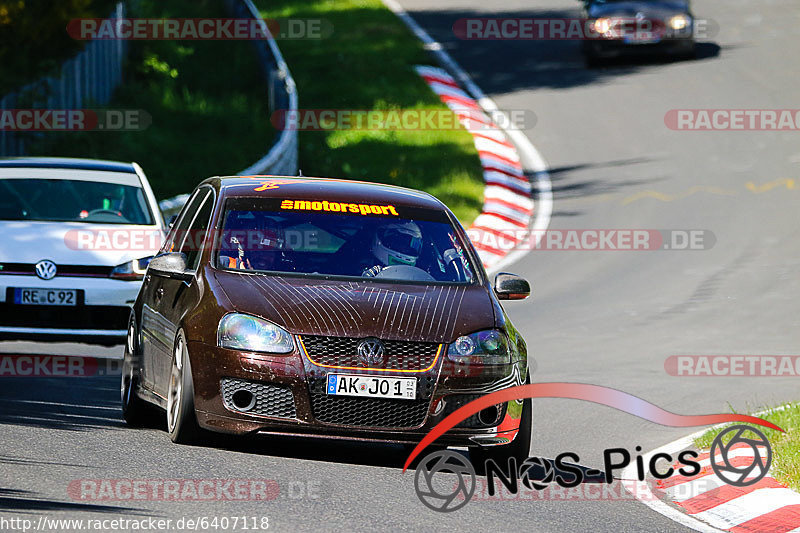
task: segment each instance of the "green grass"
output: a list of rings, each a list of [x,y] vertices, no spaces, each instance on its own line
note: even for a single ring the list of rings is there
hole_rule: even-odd
[[[781,411],[773,411],[761,417],[784,429],[785,433],[780,432],[766,428],[758,427],[766,436],[772,446],[773,456],[772,473],[777,480],[795,490],[800,491],[800,404],[793,404]],[[716,436],[720,433],[721,429],[709,431],[694,441],[695,446],[701,449],[708,449]]]
[[[138,162],[142,165],[158,197],[162,198],[189,191],[200,181],[212,175],[235,174],[259,159],[269,150],[275,133],[269,121],[266,82],[261,75],[252,43],[245,41],[132,41],[124,82],[116,92],[109,108],[141,109],[152,115],[152,124],[144,131],[122,132],[47,133],[30,151],[30,155],[45,155],[104,158]],[[226,17],[226,12],[219,0],[171,0],[165,3],[154,0],[140,0],[131,4],[133,17]]]
[[[321,39],[278,40],[278,44],[297,84],[301,109],[382,110],[447,109],[413,69],[414,64],[431,64],[432,60],[400,20],[377,0],[256,0],[264,18],[323,19],[333,33]],[[482,171],[471,136],[464,129],[402,131],[374,130],[300,131],[300,165],[304,175],[350,178],[387,183],[425,190],[445,202],[464,224],[471,222],[480,211],[483,197]]]
[[[144,131],[120,132],[48,133],[34,146],[29,155],[96,157],[140,162],[148,176],[159,199],[191,190],[201,180],[212,175],[234,174],[251,165],[267,152],[275,135],[270,122],[266,88],[249,41],[132,41],[125,81],[116,92],[110,108],[141,109],[152,115],[152,125]],[[301,109],[407,110],[412,109],[447,109],[412,68],[417,64],[431,64],[431,59],[408,29],[377,0],[260,0],[258,4],[266,18],[310,18],[325,19],[326,39],[278,41],[297,83]],[[390,130],[300,132],[300,167],[305,175],[350,178],[387,183],[425,190],[443,200],[466,225],[481,211],[483,191],[482,171],[471,136],[464,130],[389,131]],[[204,17],[227,16],[219,0],[168,0],[138,0],[129,16],[144,17]]]

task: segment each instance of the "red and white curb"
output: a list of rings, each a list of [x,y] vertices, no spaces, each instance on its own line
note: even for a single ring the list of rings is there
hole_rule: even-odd
[[[474,99],[461,89],[453,78],[443,69],[426,66],[417,66],[416,70],[440,98],[456,115],[462,125],[472,136],[482,164],[485,184],[483,209],[481,213],[467,231],[486,268],[490,269],[523,241],[528,235],[526,231],[531,224],[534,208],[531,184],[523,171],[518,152],[503,131],[478,104]]]
[[[486,184],[484,199],[484,212],[478,217],[469,231],[476,236],[477,248],[489,273],[495,273],[525,255],[539,244],[549,224],[552,208],[552,192],[547,163],[525,134],[520,130],[512,126],[506,129],[481,129],[473,134],[483,167]],[[436,87],[430,84],[450,108],[468,114],[501,116],[503,124],[511,124],[510,119],[472,80],[469,76],[453,59],[403,8],[396,0],[383,0],[384,4],[407,26],[445,69],[426,68],[419,73],[435,79]],[[523,167],[532,172],[536,191],[536,209],[534,213],[530,182],[522,171]],[[526,219],[528,223],[523,229],[518,223]]]
[[[696,531],[711,532],[729,531],[737,533],[752,532],[781,532],[800,531],[800,495],[776,481],[769,474],[755,484],[745,487],[737,487],[728,484],[714,473],[710,466],[710,453],[706,449],[698,459],[702,470],[697,476],[687,477],[676,474],[664,480],[658,480],[652,488],[649,483],[636,481],[635,497],[656,511]],[[674,456],[679,452],[690,447],[695,439],[708,431],[704,430],[657,449],[644,456],[644,464],[648,464],[651,457],[659,452]],[[729,457],[733,467],[749,466],[753,455],[752,447],[745,445],[735,445]],[[636,480],[636,466],[632,465],[623,472],[623,479]],[[671,502],[681,509],[671,506],[661,499]],[[717,455],[717,461],[722,459]]]

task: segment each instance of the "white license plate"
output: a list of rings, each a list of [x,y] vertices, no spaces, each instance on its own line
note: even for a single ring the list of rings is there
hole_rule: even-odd
[[[77,306],[78,290],[58,289],[32,288],[14,288],[14,303],[22,305],[37,305],[60,306]]]
[[[637,34],[626,36],[623,41],[627,44],[651,44],[660,42],[660,37],[653,33],[643,32]]]
[[[363,375],[339,374],[328,374],[326,392],[330,395],[342,395],[363,397],[386,398],[415,400],[416,396],[416,378],[403,378]]]

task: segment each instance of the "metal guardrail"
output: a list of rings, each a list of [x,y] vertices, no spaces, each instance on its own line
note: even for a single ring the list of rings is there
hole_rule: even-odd
[[[298,111],[298,96],[295,83],[279,49],[260,13],[251,0],[226,0],[226,5],[233,18],[253,18],[259,20],[267,39],[253,41],[268,88],[269,108],[270,113],[280,110]],[[288,127],[281,130],[279,136],[266,155],[247,168],[239,172],[239,175],[267,174],[274,175],[295,175],[298,167],[298,135],[297,128]],[[159,205],[166,218],[179,212],[188,198],[189,194],[182,194],[171,198],[160,201]]]
[[[123,40],[106,40],[100,39],[88,42],[84,49],[73,58],[62,64],[59,77],[46,77],[27,85],[0,99],[0,110],[23,109],[80,109],[97,105],[106,105],[110,100],[113,92],[122,79],[123,62],[128,50],[128,42]],[[26,155],[27,143],[46,133],[7,131],[0,129],[0,156],[19,156]],[[125,17],[124,3],[120,2],[116,6],[114,13],[107,19],[118,20]]]
[[[298,110],[298,96],[295,84],[288,67],[274,39],[271,35],[259,12],[251,0],[226,0],[234,16],[250,17],[262,21],[261,26],[268,37],[266,41],[262,40],[253,41],[262,68],[268,83],[270,113],[279,110],[287,110],[292,114]],[[249,167],[241,171],[240,175],[259,174],[293,175],[297,172],[298,158],[298,133],[296,128],[284,128],[273,146],[265,156]]]
[[[113,91],[122,80],[123,62],[128,50],[128,41],[121,39],[108,40],[100,39],[89,42],[79,54],[63,64],[59,78],[48,77],[25,86],[0,100],[0,110],[23,108],[64,109],[78,109],[91,105],[105,105],[110,101]],[[254,40],[253,44],[266,82],[270,113],[279,110],[298,111],[298,96],[295,84],[287,64],[261,15],[251,0],[225,0],[226,7],[233,17],[259,19],[267,40]],[[298,133],[296,128],[283,128],[266,155],[238,174],[242,175],[257,174],[296,175],[298,164]],[[29,140],[45,133],[26,132],[24,136],[12,131],[0,131],[0,156],[20,156],[26,154],[26,145]],[[160,206],[167,216],[180,210],[189,195],[183,194],[160,202]],[[125,17],[124,2],[119,2],[109,20],[117,20]]]

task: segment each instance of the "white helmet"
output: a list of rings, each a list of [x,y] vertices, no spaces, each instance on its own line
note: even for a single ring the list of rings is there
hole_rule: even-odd
[[[417,224],[411,221],[386,224],[377,230],[372,250],[376,258],[386,266],[399,265],[406,265],[415,266],[422,249],[422,234]]]

